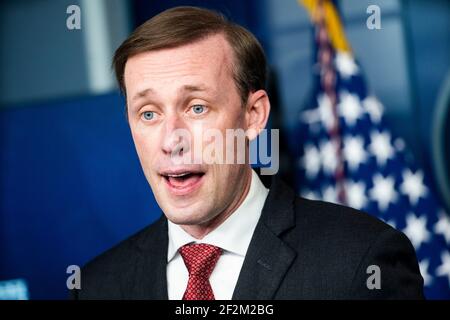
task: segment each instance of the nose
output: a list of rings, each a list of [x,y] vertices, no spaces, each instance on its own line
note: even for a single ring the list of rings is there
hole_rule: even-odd
[[[164,129],[161,146],[163,153],[172,157],[181,157],[189,151],[190,147],[190,134],[185,125],[182,119],[181,119],[176,115],[168,115],[165,120]]]

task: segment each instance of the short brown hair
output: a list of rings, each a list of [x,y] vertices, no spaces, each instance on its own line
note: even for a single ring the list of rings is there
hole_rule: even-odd
[[[124,82],[124,71],[127,60],[132,56],[140,53],[154,50],[178,47],[204,38],[216,34],[223,33],[230,45],[234,53],[233,76],[243,104],[245,104],[249,93],[266,87],[266,61],[263,49],[257,39],[246,29],[228,20],[222,15],[213,11],[201,8],[184,6],[169,9],[155,16],[137,28],[121,45],[116,51],[113,60],[116,77],[122,93],[126,95],[126,90]]]

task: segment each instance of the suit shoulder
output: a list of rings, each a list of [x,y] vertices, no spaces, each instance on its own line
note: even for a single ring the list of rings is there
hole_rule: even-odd
[[[160,232],[159,228],[161,227],[161,221],[157,220],[157,221],[137,232],[96,257],[90,261],[83,267],[84,271],[94,271],[98,269],[103,270],[111,268],[111,267],[120,265],[120,261],[126,261],[133,257],[134,254],[138,253],[140,244],[145,242],[152,238],[155,234]]]
[[[74,296],[79,299],[96,299],[105,297],[105,293],[108,293],[108,298],[121,298],[120,284],[135,273],[138,259],[141,257],[141,252],[145,246],[147,248],[158,245],[161,241],[161,237],[164,233],[164,219],[159,220],[136,233],[90,261],[81,269],[81,289]]]
[[[301,223],[306,223],[310,228],[337,235],[341,237],[351,237],[352,239],[365,241],[374,240],[383,233],[388,232],[401,233],[386,223],[362,211],[341,205],[331,203],[322,201],[310,200],[301,197],[297,197],[295,203],[296,219]]]

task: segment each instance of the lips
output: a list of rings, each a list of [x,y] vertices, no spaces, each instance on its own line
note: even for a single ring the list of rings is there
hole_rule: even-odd
[[[186,195],[196,190],[200,185],[203,179],[205,172],[199,170],[183,169],[179,169],[175,170],[168,170],[160,172],[160,174],[165,180],[170,192],[176,195]]]

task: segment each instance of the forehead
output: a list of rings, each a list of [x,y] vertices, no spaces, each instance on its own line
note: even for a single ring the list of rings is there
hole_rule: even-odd
[[[233,52],[228,42],[222,34],[216,34],[183,46],[146,52],[133,56],[127,61],[124,74],[127,96],[148,86],[165,86],[188,85],[192,82],[206,82],[211,86],[223,84],[223,80],[232,80]]]

